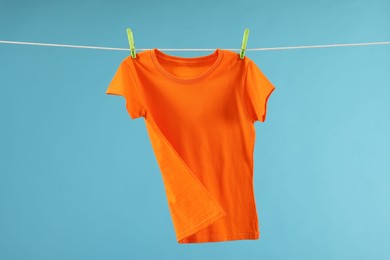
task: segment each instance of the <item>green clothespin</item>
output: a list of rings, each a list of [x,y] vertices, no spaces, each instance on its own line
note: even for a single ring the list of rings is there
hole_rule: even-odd
[[[132,32],[130,28],[127,28],[128,42],[129,40],[130,50],[132,58],[136,58],[135,44],[134,41]]]
[[[241,47],[240,54],[240,59],[244,59],[246,48],[249,34],[249,30],[247,27],[244,32],[244,34]]]

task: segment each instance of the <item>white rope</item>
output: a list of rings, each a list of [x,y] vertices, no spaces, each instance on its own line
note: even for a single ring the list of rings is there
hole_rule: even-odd
[[[369,42],[365,43],[361,43],[339,44],[317,45],[305,46],[297,46],[281,47],[259,48],[247,48],[246,51],[264,51],[279,50],[298,49],[321,48],[337,47],[358,46],[379,45],[383,45],[390,44],[390,42]],[[91,49],[106,50],[127,51],[131,50],[128,48],[118,48],[108,47],[88,46],[76,45],[56,44],[46,43],[28,42],[8,41],[0,40],[0,43],[9,44],[16,44],[29,45],[42,46],[59,47],[76,48]],[[168,49],[158,48],[159,50],[164,51],[213,51],[216,49]],[[144,49],[136,48],[136,51],[151,50],[149,49]],[[225,49],[223,50],[240,51],[240,49]]]

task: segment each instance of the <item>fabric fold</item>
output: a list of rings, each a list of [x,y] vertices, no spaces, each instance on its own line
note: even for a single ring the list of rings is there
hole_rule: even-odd
[[[182,159],[171,144],[163,134],[154,120],[149,119],[145,121],[146,126],[161,172],[166,193],[168,204],[174,227],[176,234],[176,239],[180,244],[184,238],[196,233],[227,215],[224,210],[208,190],[204,186],[189,167]]]

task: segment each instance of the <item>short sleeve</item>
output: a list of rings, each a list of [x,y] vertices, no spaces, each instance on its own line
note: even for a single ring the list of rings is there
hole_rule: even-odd
[[[145,110],[143,104],[144,103],[141,97],[137,82],[131,70],[130,65],[126,59],[121,62],[121,63],[110,83],[106,91],[106,94],[123,96],[125,98],[127,111],[132,119],[135,119],[145,115]]]
[[[244,95],[246,104],[251,117],[253,121],[257,121],[264,122],[266,118],[267,108],[267,103],[269,98],[271,94],[275,88],[272,84],[258,67],[252,60],[249,60],[246,74]]]

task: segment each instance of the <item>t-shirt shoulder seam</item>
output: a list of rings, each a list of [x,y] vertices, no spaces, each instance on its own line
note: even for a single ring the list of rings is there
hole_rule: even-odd
[[[244,96],[247,95],[246,92],[247,82],[247,78],[249,67],[253,61],[250,59],[244,58],[248,60],[245,65],[245,76],[243,92]],[[247,103],[246,98],[244,98],[245,103],[245,107],[248,112],[249,112],[252,117],[254,123],[257,119],[257,116],[254,114],[253,114],[252,110],[248,108],[248,104]]]
[[[140,92],[140,86],[133,72],[132,65],[129,61],[130,57],[129,55],[127,58],[123,59],[123,61],[128,68],[129,70],[134,83],[135,84],[134,89],[136,93],[138,100],[140,100],[144,114],[145,113],[146,115],[147,111],[147,110],[144,103],[145,99],[142,97],[144,97]]]

